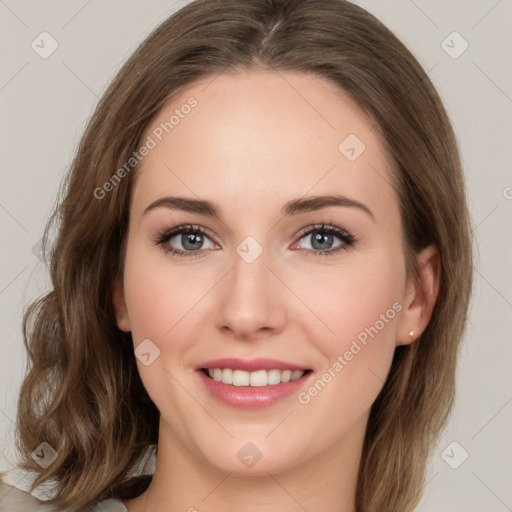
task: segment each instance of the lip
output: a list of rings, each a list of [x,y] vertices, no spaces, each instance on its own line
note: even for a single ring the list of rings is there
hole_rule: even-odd
[[[297,371],[304,371],[309,369],[308,367],[299,365],[294,363],[290,363],[274,359],[266,358],[258,358],[249,360],[245,360],[236,358],[221,358],[223,359],[218,359],[207,361],[197,366],[195,370],[206,369],[213,369],[218,368],[223,369],[227,368],[243,370],[248,372],[252,372],[260,370],[268,370],[277,369],[282,371],[286,370]]]
[[[272,369],[296,371],[309,369],[299,365],[271,359],[262,358],[250,360],[245,360],[229,358],[208,361],[198,366],[195,372],[202,384],[211,396],[219,402],[232,408],[253,410],[268,407],[281,401],[292,395],[296,395],[302,387],[306,386],[313,376],[314,372],[310,370],[297,380],[268,386],[235,386],[216,381],[204,374],[203,369],[225,368],[238,369],[246,371],[270,370]]]

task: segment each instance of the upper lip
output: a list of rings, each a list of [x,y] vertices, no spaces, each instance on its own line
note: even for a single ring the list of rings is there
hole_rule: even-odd
[[[207,361],[198,365],[196,369],[216,369],[214,368],[226,369],[224,368],[243,370],[249,372],[261,370],[269,370],[276,369],[280,370],[303,371],[308,370],[308,367],[302,365],[269,358],[242,359],[234,358],[221,358]]]

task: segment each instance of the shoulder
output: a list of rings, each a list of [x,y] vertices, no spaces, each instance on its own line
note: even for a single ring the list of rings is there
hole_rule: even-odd
[[[30,485],[35,476],[29,472],[19,469],[15,469],[0,473],[0,512],[67,512],[68,508],[57,508],[44,502],[51,497],[51,490],[42,486],[30,491]],[[127,512],[126,508],[120,500],[111,499],[102,502],[93,507],[90,512]]]

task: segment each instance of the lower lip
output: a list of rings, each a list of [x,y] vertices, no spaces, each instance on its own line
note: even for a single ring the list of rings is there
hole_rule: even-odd
[[[216,381],[206,376],[201,370],[197,372],[208,392],[215,398],[222,403],[231,407],[243,409],[258,409],[270,406],[299,391],[300,389],[311,376],[311,372],[294,381],[274,385],[257,387],[258,386],[235,386]]]

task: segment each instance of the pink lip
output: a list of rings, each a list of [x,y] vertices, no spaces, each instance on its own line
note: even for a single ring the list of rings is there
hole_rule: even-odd
[[[197,366],[196,369],[213,369],[218,368],[222,369],[229,368],[242,370],[250,372],[261,370],[270,370],[272,369],[297,371],[301,370],[305,371],[309,368],[302,366],[273,359],[265,358],[258,358],[250,360],[245,360],[234,358],[223,358],[207,361]]]
[[[270,406],[291,395],[296,393],[312,378],[313,372],[307,373],[297,380],[270,386],[235,386],[216,381],[204,374],[203,369],[228,368],[248,371],[267,370],[274,369],[295,371],[308,369],[301,366],[276,360],[260,358],[247,361],[231,358],[208,361],[197,367],[196,373],[210,395],[220,402],[231,407],[243,409],[258,409]]]

